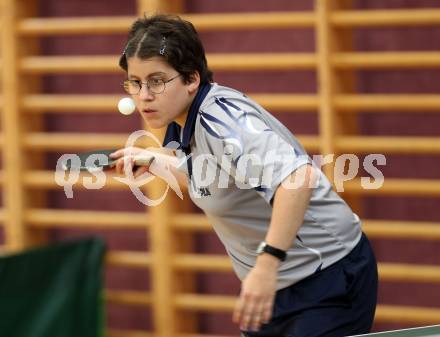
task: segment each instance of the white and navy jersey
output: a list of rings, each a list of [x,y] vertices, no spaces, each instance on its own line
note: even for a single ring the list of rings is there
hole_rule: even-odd
[[[184,169],[188,176],[190,196],[194,203],[204,211],[230,257],[237,276],[242,280],[255,264],[259,242],[264,241],[271,219],[273,198],[277,188],[285,179],[301,166],[313,163],[299,142],[284,125],[258,104],[245,95],[235,90],[214,83],[202,85],[191,106],[185,126],[181,131],[176,122],[169,125],[165,139],[164,145],[176,140],[183,151],[177,151],[179,157],[188,156],[187,165]],[[332,188],[330,183],[318,168],[319,178],[313,192],[301,226],[288,251],[286,260],[279,267],[277,288],[280,289],[295,283],[319,270],[327,267],[344,257],[351,251],[361,238],[360,220]],[[295,188],[295,181],[287,187]]]

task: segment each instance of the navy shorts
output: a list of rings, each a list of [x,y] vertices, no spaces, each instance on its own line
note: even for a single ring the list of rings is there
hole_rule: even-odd
[[[242,337],[340,337],[368,333],[373,323],[377,299],[377,290],[378,280],[376,260],[367,237],[363,234],[361,240],[347,256],[327,268],[322,270],[291,286],[277,291],[274,303],[273,314],[271,321],[263,325],[259,331],[242,331]]]

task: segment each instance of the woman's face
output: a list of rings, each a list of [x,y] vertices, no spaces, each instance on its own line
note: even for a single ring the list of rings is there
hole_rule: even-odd
[[[154,57],[147,59],[141,59],[137,57],[132,57],[127,60],[128,66],[128,79],[131,80],[143,82],[140,92],[136,95],[132,95],[137,108],[148,127],[155,129],[164,127],[173,121],[178,122],[182,127],[185,122],[188,110],[197,91],[200,82],[198,74],[196,72],[192,83],[184,83],[183,79],[176,70],[172,67],[161,57]],[[147,88],[146,82],[150,80],[152,84],[161,80],[165,81],[175,78],[166,84],[163,92],[156,94]]]

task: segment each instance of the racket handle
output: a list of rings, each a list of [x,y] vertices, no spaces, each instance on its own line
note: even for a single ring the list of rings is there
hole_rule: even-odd
[[[150,166],[155,159],[155,158],[153,155],[149,156],[142,155],[144,156],[135,156],[134,159],[134,164],[137,166]]]
[[[182,165],[182,161],[177,158],[173,156],[156,152],[149,154],[144,153],[134,156],[134,161],[135,165],[142,166],[149,166],[155,159],[159,162],[168,164],[176,168],[178,168]]]

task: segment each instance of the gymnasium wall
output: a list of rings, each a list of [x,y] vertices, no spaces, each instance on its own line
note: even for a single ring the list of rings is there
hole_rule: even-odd
[[[330,69],[345,95],[379,95],[377,102],[373,99],[351,103],[352,96],[332,107],[340,116],[335,120],[345,125],[337,136],[382,137],[409,137],[406,143],[391,144],[373,143],[356,147],[345,146],[362,159],[369,153],[386,153],[387,165],[381,168],[386,179],[410,179],[413,184],[386,185],[383,193],[365,193],[353,188],[342,195],[366,222],[366,231],[370,236],[379,262],[384,264],[378,300],[382,306],[374,327],[376,331],[415,326],[440,322],[440,255],[438,226],[431,238],[425,231],[440,225],[439,194],[435,189],[440,178],[439,140],[440,132],[440,61],[417,64],[387,61],[359,61],[363,66],[349,66],[357,61],[353,58],[336,69]],[[215,81],[258,96],[270,106],[270,111],[305,141],[310,153],[321,153],[326,145],[322,143],[321,103],[313,97],[321,95],[319,84],[323,67],[307,65],[234,70],[217,64],[214,74]],[[148,331],[154,331],[155,319],[151,307],[152,273],[149,264],[119,257],[110,260],[106,271],[108,336],[130,336],[129,330],[145,337]],[[195,271],[180,266],[173,275],[182,281],[182,291],[212,296],[212,305],[182,297],[169,316],[182,316],[188,323],[182,325],[182,332],[221,335],[237,335],[237,327],[231,323],[230,302],[216,296],[237,296],[240,284],[227,267],[219,261],[218,268],[197,267]],[[299,55],[317,53],[318,38],[314,24],[288,28],[200,30],[207,54],[226,53],[295,53]],[[440,56],[440,20],[431,19],[429,24],[385,25],[362,27],[356,24],[337,27],[332,33],[341,37],[341,46],[349,51],[364,52],[432,52]],[[41,130],[47,133],[64,133],[95,134],[104,138],[109,134],[126,135],[145,126],[137,115],[126,117],[117,113],[116,106],[108,106],[89,110],[72,106],[41,112]],[[119,212],[141,221],[152,212],[139,202],[129,190],[111,187],[105,190],[74,189],[74,199],[67,199],[60,188],[51,188],[46,191],[31,186],[25,191],[38,197],[47,209],[82,211]],[[124,78],[122,71],[74,71],[59,73],[47,71],[37,75],[25,75],[20,81],[34,76],[39,78],[33,90],[43,94],[124,96],[121,84]],[[122,220],[121,226],[42,226],[48,242],[97,234],[105,239],[111,252],[134,252],[138,258],[151,250],[152,234],[140,225],[124,224]],[[103,34],[72,34],[24,38],[37,43],[36,54],[46,56],[119,55],[124,47],[126,33],[112,32]],[[37,4],[34,14],[38,18],[136,16],[139,11],[139,3],[135,1],[99,0],[64,1],[46,0]],[[216,13],[289,12],[317,11],[313,1],[307,0],[239,0],[187,0],[182,2],[183,12],[193,15]],[[194,233],[175,233],[185,239],[178,246],[178,251],[205,255],[211,258],[224,257],[224,249],[212,231],[196,224]],[[440,9],[439,1],[395,0],[339,0],[342,9],[362,10]],[[35,149],[26,150],[26,155],[37,156],[46,170],[54,169],[60,155],[69,151],[53,146],[43,150]],[[276,104],[261,95],[286,93],[297,95],[299,103]],[[177,206],[178,198],[168,197],[174,215],[183,212],[199,215],[200,211],[187,202]],[[406,95],[422,95],[421,109],[413,102],[401,103]],[[384,231],[383,226],[397,226],[394,232]],[[3,244],[8,244],[4,232],[0,232]],[[402,224],[411,226],[399,233]],[[422,233],[413,233],[418,224]],[[386,97],[397,100],[390,103]],[[418,140],[424,142],[417,148]]]

